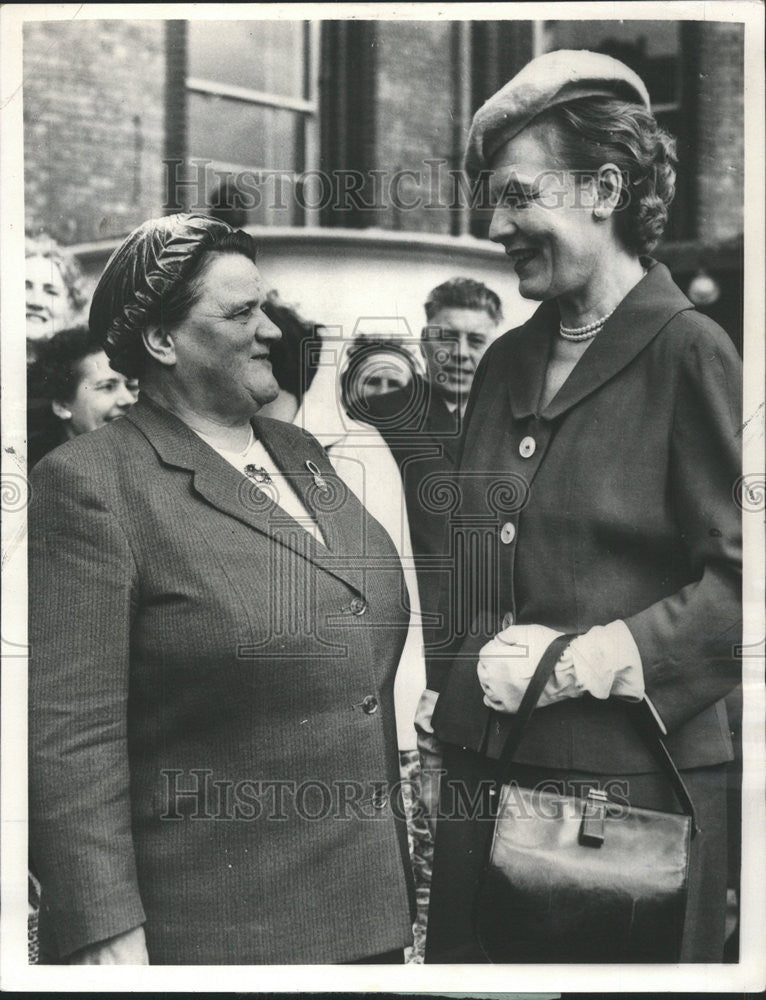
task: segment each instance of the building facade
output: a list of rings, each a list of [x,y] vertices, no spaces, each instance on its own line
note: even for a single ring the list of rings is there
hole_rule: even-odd
[[[113,242],[145,218],[170,211],[217,208],[259,231],[295,232],[295,239],[310,242],[320,230],[343,230],[368,245],[376,232],[426,237],[428,246],[485,244],[489,212],[472,208],[459,167],[473,111],[533,56],[558,48],[589,48],[611,53],[634,67],[646,82],[659,120],[678,138],[679,180],[666,241],[658,251],[685,290],[741,343],[743,191],[743,26],[737,23],[685,21],[349,21],[190,21],[72,20],[28,22],[24,31],[25,184],[27,229],[45,231],[75,249]]]

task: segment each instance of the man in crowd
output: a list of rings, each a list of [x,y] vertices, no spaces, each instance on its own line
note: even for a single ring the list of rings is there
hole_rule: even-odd
[[[462,419],[477,366],[484,352],[496,334],[502,315],[500,298],[482,283],[466,277],[456,277],[434,288],[428,296],[425,305],[427,323],[422,332],[421,344],[427,367],[427,378],[415,374],[408,385],[389,393],[369,398],[365,408],[351,414],[377,427],[396,458],[403,480],[425,623],[429,624],[428,613],[434,611],[444,572],[444,538],[449,516],[442,501],[445,487],[455,467]]]

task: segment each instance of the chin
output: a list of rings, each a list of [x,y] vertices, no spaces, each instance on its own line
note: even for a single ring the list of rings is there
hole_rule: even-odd
[[[542,301],[552,296],[547,289],[543,289],[532,281],[527,282],[520,278],[518,288],[519,294],[526,299],[538,301]]]
[[[257,389],[252,392],[252,397],[259,407],[272,402],[279,396],[280,390],[278,385],[274,379],[270,386],[264,386]]]

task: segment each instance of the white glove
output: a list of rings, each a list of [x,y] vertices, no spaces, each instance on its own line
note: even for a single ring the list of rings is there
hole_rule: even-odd
[[[484,704],[498,712],[515,713],[542,656],[551,641],[562,633],[541,625],[514,625],[500,632],[480,650],[477,672],[484,695]],[[540,707],[551,702],[545,700],[546,690],[537,703]]]
[[[606,699],[611,695],[631,699],[642,699],[644,692],[644,680],[640,653],[628,628],[622,620],[616,620],[605,626],[595,626],[584,634],[575,638],[563,653],[537,704],[541,707],[588,693],[599,699]],[[517,712],[522,697],[547,646],[560,632],[541,625],[520,625],[505,629],[481,649],[477,673],[484,692],[484,703],[494,710],[509,713]]]

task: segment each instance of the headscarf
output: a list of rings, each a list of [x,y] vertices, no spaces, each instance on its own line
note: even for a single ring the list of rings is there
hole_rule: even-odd
[[[129,235],[110,257],[93,295],[89,319],[90,330],[103,346],[113,368],[130,377],[139,376],[144,356],[142,333],[149,323],[162,321],[163,303],[184,284],[203,255],[214,247],[221,237],[236,232],[227,223],[199,214],[177,214],[146,221]],[[251,259],[255,260],[256,248],[251,238],[242,233],[252,252]]]

